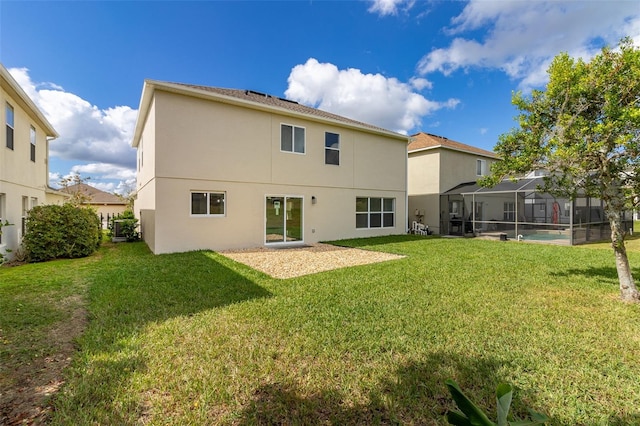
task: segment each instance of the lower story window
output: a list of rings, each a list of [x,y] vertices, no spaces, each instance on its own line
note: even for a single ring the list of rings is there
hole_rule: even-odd
[[[395,198],[390,198],[356,197],[356,228],[389,228],[395,226]]]
[[[225,205],[226,194],[223,192],[191,192],[191,215],[202,216],[224,216],[226,212]]]

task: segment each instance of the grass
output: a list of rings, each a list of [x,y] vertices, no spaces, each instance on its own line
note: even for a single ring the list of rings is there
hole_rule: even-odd
[[[43,302],[86,294],[89,322],[61,393],[55,397],[52,424],[299,424],[446,424],[443,415],[454,406],[443,382],[452,377],[472,400],[495,413],[494,388],[502,380],[515,386],[514,411],[524,416],[528,407],[547,413],[557,425],[639,424],[640,338],[640,306],[620,303],[612,251],[463,239],[420,238],[404,236],[343,241],[338,244],[407,255],[403,260],[343,269],[287,280],[277,280],[209,251],[153,256],[143,243],[106,245],[95,258],[0,269],[1,327],[12,343],[30,329],[45,329],[66,314]],[[22,353],[13,343],[3,345],[2,366],[8,358],[27,362],[35,352]],[[21,302],[28,312],[19,319],[12,313]],[[631,266],[640,264],[640,252],[630,251]]]

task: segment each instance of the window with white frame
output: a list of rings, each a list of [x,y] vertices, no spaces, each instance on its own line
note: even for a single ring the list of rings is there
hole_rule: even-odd
[[[389,228],[395,226],[395,198],[356,197],[356,228]]]
[[[487,167],[486,160],[478,159],[477,158],[476,165],[476,172],[477,176],[485,176],[487,173]]]
[[[515,221],[515,202],[504,202],[503,216],[503,220],[508,221]]]
[[[226,213],[226,192],[197,192],[193,191],[191,194],[191,215],[196,216],[224,216]]]
[[[335,133],[325,132],[325,164],[334,165],[340,165],[340,135]]]
[[[37,161],[36,160],[36,130],[34,126],[30,126],[30,160],[33,162]]]
[[[6,114],[5,118],[6,120],[6,147],[12,150],[14,149],[14,110],[12,106],[8,103],[6,103]]]
[[[281,151],[288,152],[304,154],[305,152],[305,128],[286,124],[281,124]]]

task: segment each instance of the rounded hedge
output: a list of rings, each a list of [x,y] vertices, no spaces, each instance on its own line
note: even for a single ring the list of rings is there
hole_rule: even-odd
[[[100,221],[93,209],[85,207],[80,207],[70,204],[50,205],[36,206],[29,211],[26,220],[26,230],[23,240],[23,246],[28,262],[38,262],[61,258],[75,258],[88,256],[97,250],[100,244],[102,236]]]

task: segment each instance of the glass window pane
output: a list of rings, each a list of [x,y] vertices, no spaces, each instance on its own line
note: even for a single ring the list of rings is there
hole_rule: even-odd
[[[284,242],[285,238],[285,220],[286,210],[284,197],[266,197],[266,216],[265,239],[266,243]]]
[[[191,194],[191,214],[207,214],[207,197],[206,193],[199,193],[195,192]]]
[[[394,213],[384,213],[383,216],[383,226],[386,227],[393,227],[394,225]]]
[[[6,124],[9,126],[13,127],[14,125],[14,112],[13,108],[10,104],[6,104]]]
[[[14,129],[8,125],[6,127],[6,147],[13,150],[14,148]]]
[[[380,198],[370,198],[370,211],[373,212],[381,212],[382,210],[382,199]]]
[[[339,165],[339,151],[337,150],[329,149],[325,149],[325,164],[334,165]]]
[[[303,207],[302,198],[292,197],[286,197],[286,241],[302,241],[303,237],[302,220],[302,211]]]
[[[368,228],[368,214],[364,213],[359,213],[361,214],[356,214],[356,228]]]
[[[368,212],[368,198],[356,198],[356,212]]]
[[[214,215],[225,215],[224,197],[224,193],[209,193],[209,214]]]
[[[394,201],[395,199],[390,198],[386,198],[384,199],[383,200],[384,206],[384,211],[387,212],[394,212]]]
[[[378,228],[382,226],[382,214],[380,213],[371,213],[370,216],[370,227],[373,228]]]
[[[284,125],[284,123],[281,127],[281,150],[291,152],[293,151],[293,138],[292,134],[293,130],[292,126]]]
[[[305,130],[304,128],[294,127],[294,151],[297,153],[305,153]]]
[[[328,148],[339,149],[339,135],[334,133],[326,132],[325,135],[325,147]]]

